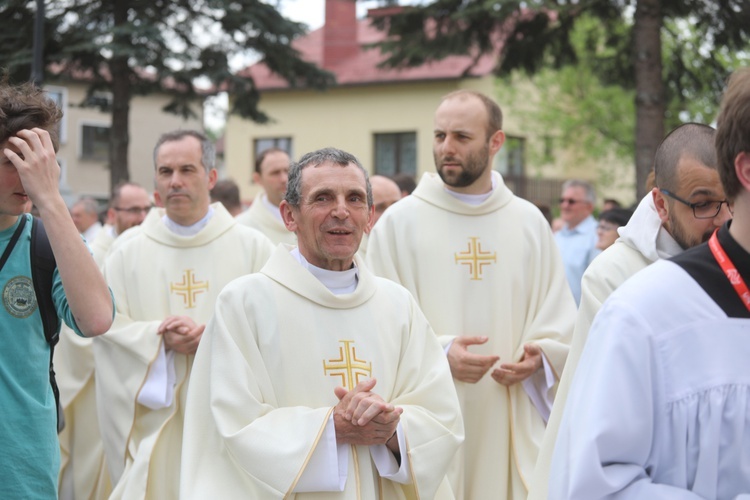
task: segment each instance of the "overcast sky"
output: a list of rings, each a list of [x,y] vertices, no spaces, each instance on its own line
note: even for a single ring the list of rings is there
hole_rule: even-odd
[[[325,6],[325,0],[280,0],[282,14],[293,20],[306,23],[311,29],[315,29],[321,26],[324,22]],[[375,0],[357,0],[357,15],[359,19],[364,16],[369,8],[374,8],[383,4]],[[416,3],[412,0],[410,1],[400,1],[401,4]]]

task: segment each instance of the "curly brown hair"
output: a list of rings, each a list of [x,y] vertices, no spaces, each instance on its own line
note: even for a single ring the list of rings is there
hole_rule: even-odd
[[[36,87],[32,83],[27,83],[15,86],[8,84],[7,77],[0,80],[0,144],[5,143],[10,137],[14,136],[20,131],[25,129],[40,128],[46,130],[50,135],[55,151],[59,149],[58,126],[63,113],[54,101],[48,97],[44,90]]]

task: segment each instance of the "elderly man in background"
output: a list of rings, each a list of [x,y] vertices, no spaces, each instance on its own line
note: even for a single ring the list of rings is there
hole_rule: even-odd
[[[99,205],[95,198],[85,196],[78,199],[71,208],[70,212],[75,225],[79,232],[83,235],[87,242],[91,243],[102,229],[103,226],[99,220]]]
[[[581,280],[584,272],[588,266],[600,252],[596,247],[598,237],[596,233],[597,222],[592,215],[595,202],[595,192],[593,186],[585,180],[571,179],[563,183],[560,203],[561,219],[565,225],[555,233],[555,238],[563,260],[566,276],[576,304],[580,303],[581,293]]]

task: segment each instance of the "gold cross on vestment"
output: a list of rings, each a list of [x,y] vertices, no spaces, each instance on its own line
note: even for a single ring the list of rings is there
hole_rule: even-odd
[[[324,373],[333,376],[340,376],[342,379],[342,386],[346,386],[348,390],[352,390],[359,381],[360,377],[372,375],[372,363],[357,359],[356,350],[352,345],[355,341],[347,340],[343,340],[338,342],[344,346],[339,347],[339,359],[323,360]]]
[[[181,283],[170,283],[170,293],[173,292],[182,297],[185,302],[187,309],[194,308],[197,294],[207,291],[209,288],[209,281],[196,281],[195,276],[192,270],[186,270],[183,275]]]
[[[478,237],[470,237],[467,252],[454,253],[455,259],[455,263],[469,266],[469,271],[471,276],[471,280],[481,280],[483,266],[497,262],[497,252],[483,252]]]

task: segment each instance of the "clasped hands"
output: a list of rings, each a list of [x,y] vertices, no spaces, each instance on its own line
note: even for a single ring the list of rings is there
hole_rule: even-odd
[[[371,392],[377,382],[374,378],[360,383],[353,390],[348,390],[343,387],[336,387],[334,391],[340,402],[334,407],[333,416],[337,442],[341,444],[350,444],[367,446],[385,444],[393,453],[399,453],[396,429],[403,409],[386,402],[378,395]]]
[[[456,337],[448,351],[448,359],[453,377],[458,380],[470,383],[476,383],[501,359],[497,355],[481,355],[470,352],[467,346],[487,343],[488,337],[482,336],[480,337]],[[518,363],[505,363],[494,369],[490,375],[498,383],[508,387],[524,380],[532,375],[543,366],[541,349],[533,344],[524,344],[524,355]]]
[[[187,316],[169,316],[158,326],[157,333],[163,336],[165,348],[186,355],[195,354],[206,325],[199,325],[191,318]]]

